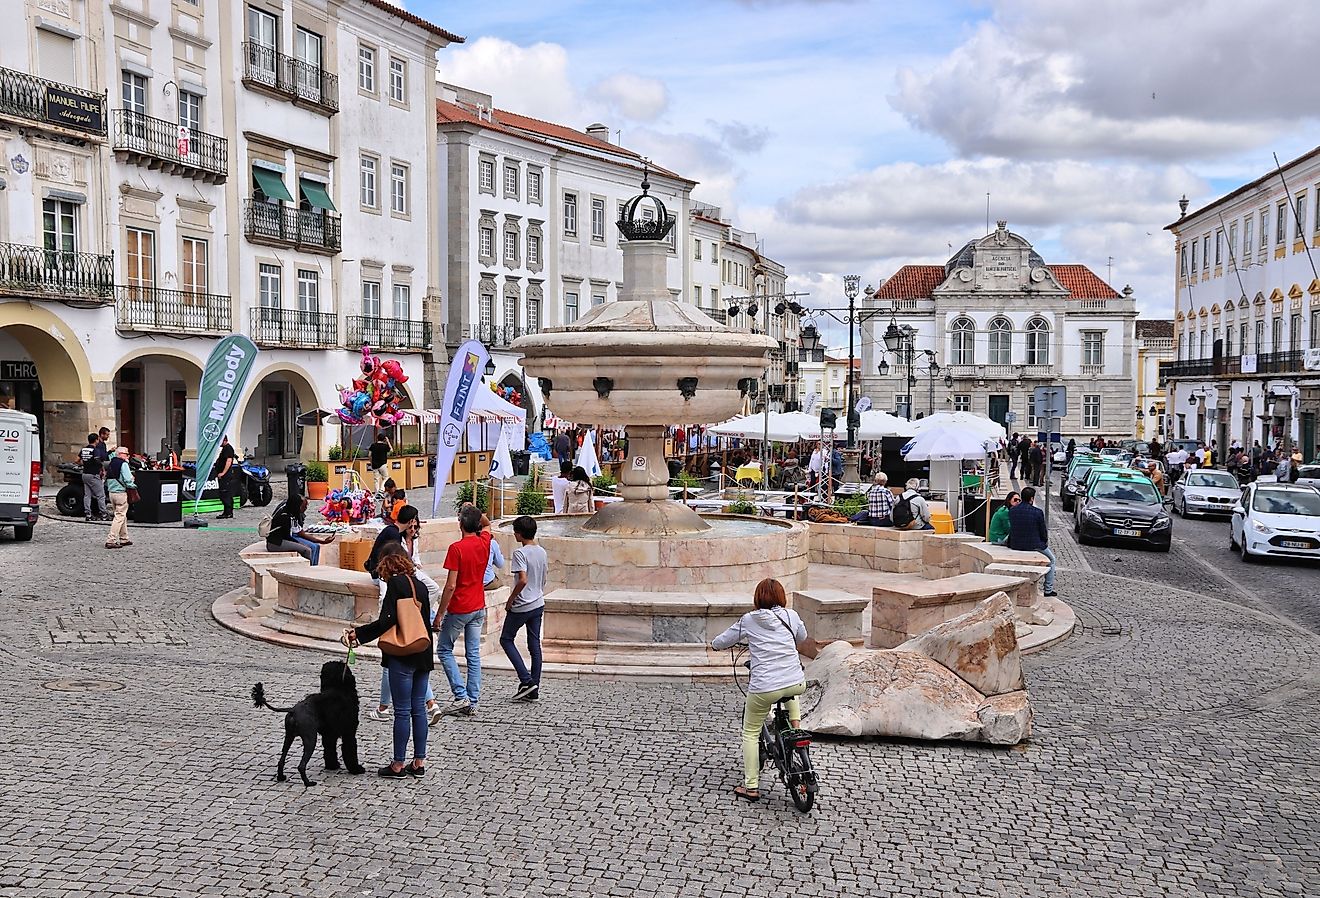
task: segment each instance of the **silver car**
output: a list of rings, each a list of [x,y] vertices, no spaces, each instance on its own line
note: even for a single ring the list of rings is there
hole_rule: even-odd
[[[1171,497],[1174,510],[1182,516],[1213,514],[1229,515],[1241,496],[1241,489],[1235,477],[1225,471],[1213,470],[1197,470],[1186,475],[1173,486]]]

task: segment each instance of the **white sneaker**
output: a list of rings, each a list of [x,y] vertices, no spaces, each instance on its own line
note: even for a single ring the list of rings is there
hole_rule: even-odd
[[[469,713],[471,708],[471,704],[466,698],[454,701],[442,709],[441,716],[449,716]]]
[[[437,725],[443,714],[443,710],[438,702],[433,702],[427,710],[429,718],[429,725],[433,726]]]
[[[378,707],[369,709],[365,714],[368,719],[376,721],[393,721],[393,716],[392,708],[388,707],[382,710]]]

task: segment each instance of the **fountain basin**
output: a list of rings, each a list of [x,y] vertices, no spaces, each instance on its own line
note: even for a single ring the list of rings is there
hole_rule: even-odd
[[[558,589],[610,590],[622,597],[655,592],[716,592],[745,594],[749,605],[754,586],[765,577],[777,578],[790,593],[805,587],[809,552],[807,525],[799,522],[729,515],[702,515],[710,529],[673,535],[605,535],[584,530],[588,515],[562,515],[539,517],[537,539],[550,557],[550,579],[546,587],[548,593]],[[516,547],[510,521],[497,522],[493,531],[507,557]]]

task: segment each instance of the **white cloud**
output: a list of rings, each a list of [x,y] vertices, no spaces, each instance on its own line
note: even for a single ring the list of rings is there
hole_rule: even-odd
[[[538,43],[524,47],[499,38],[482,37],[469,44],[448,48],[440,54],[438,70],[440,80],[490,94],[497,107],[581,128],[591,121],[590,112],[570,80],[568,52],[558,44]]]
[[[650,122],[660,117],[668,109],[669,97],[664,84],[656,79],[642,77],[632,73],[622,72],[603,79],[592,86],[588,94],[609,106],[612,110],[628,119],[641,122]]]
[[[963,154],[1045,158],[1129,157],[1164,161],[1213,158],[1254,146],[1316,114],[1313,86],[1304,78],[1290,77],[1278,61],[1310,58],[1316,22],[1314,7],[1285,0],[1257,0],[1246,7],[1236,0],[1112,0],[1103,5],[1037,0],[999,0],[994,17],[977,28],[969,39],[930,70],[901,70],[891,103],[914,126],[941,136]],[[1268,29],[1268,52],[1244,52],[1244,35]]]

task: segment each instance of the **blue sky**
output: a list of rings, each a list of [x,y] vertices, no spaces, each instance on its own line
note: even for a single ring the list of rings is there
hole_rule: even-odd
[[[723,205],[740,227],[759,232],[768,254],[788,265],[793,288],[837,298],[845,272],[875,283],[906,262],[934,262],[984,231],[986,192],[991,193],[991,218],[1004,218],[1051,262],[1081,262],[1104,276],[1112,256],[1114,286],[1132,283],[1144,315],[1169,314],[1173,247],[1162,227],[1177,216],[1177,199],[1185,192],[1195,205],[1267,172],[1273,150],[1286,160],[1320,143],[1312,79],[1299,68],[1291,78],[1274,61],[1312,58],[1320,13],[1314,5],[1272,0],[1161,0],[936,0],[922,3],[851,0],[681,0],[665,4],[560,0],[447,3],[410,0],[408,8],[469,39],[440,53],[441,77],[493,94],[497,106],[579,127],[597,119],[620,131],[621,142],[698,181],[697,198]],[[1243,40],[1257,30],[1270,36],[1270,53],[1245,52]]]

